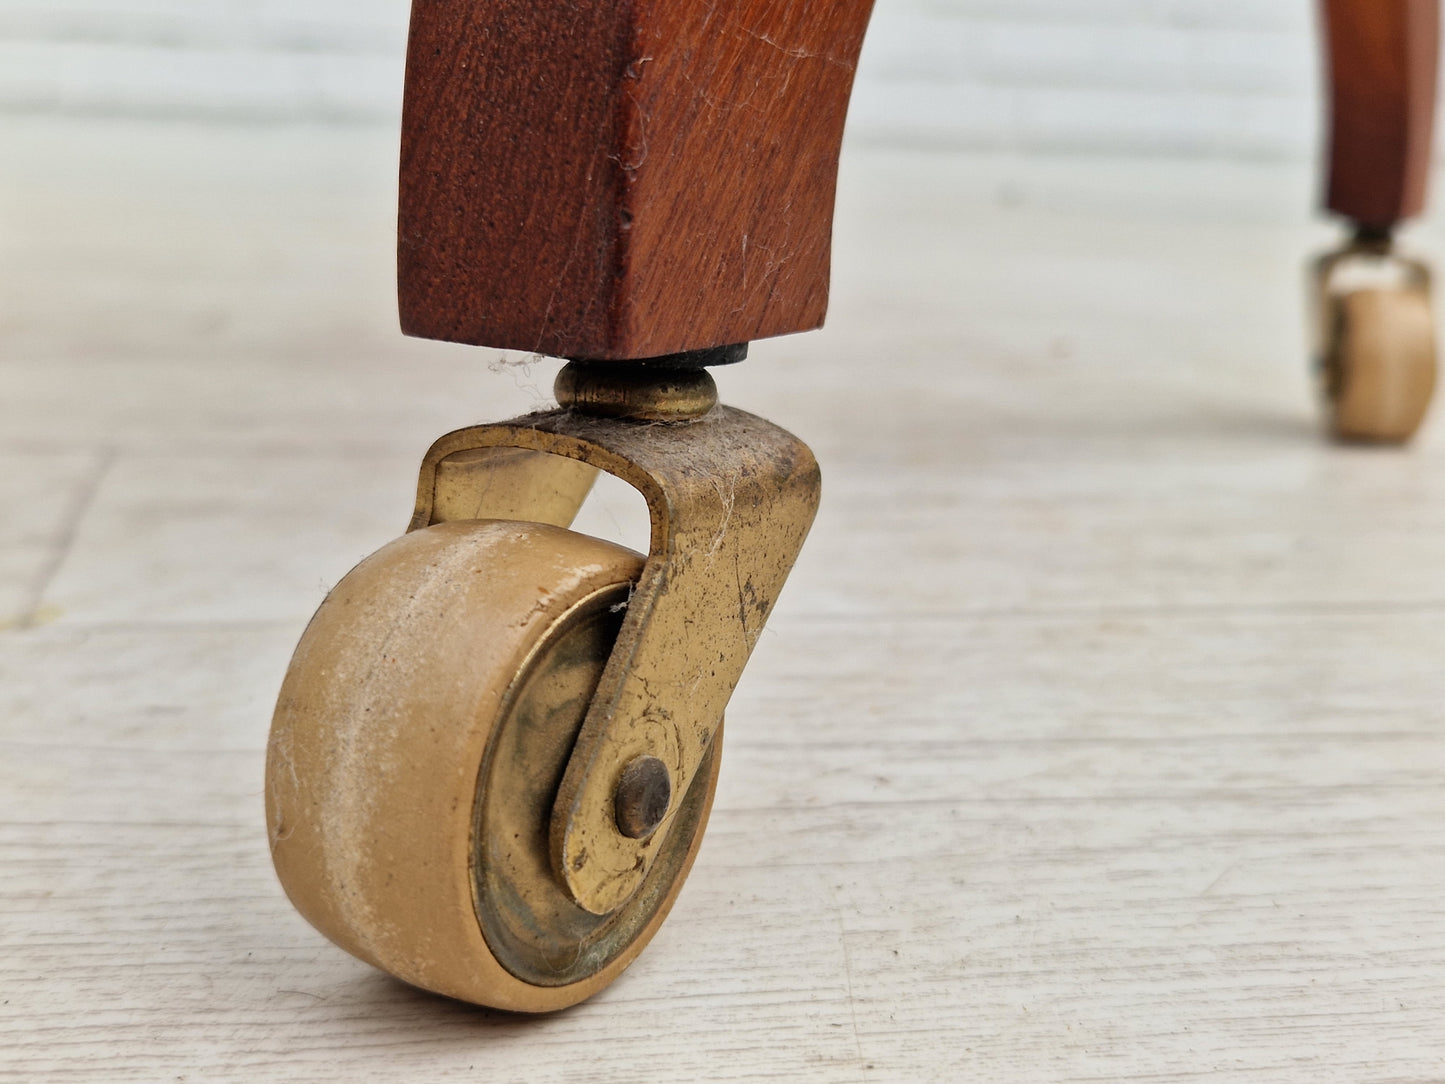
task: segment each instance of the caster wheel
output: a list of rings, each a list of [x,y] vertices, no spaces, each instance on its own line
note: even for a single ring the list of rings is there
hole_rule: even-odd
[[[569,755],[616,637],[643,559],[629,550],[557,527],[513,521],[469,520],[438,524],[398,538],[354,568],[325,599],[300,640],[281,690],[268,751],[266,796],[269,835],[276,870],[293,904],[319,931],[356,956],[418,987],[478,1004],[517,1011],[550,1011],[579,1002],[612,981],[644,947],[665,917],[696,855],[715,790],[719,757],[712,751],[679,806],[673,826],[640,888],[611,914],[595,915],[575,904],[552,869],[548,839],[552,808]]]
[[[1396,443],[1408,440],[1422,423],[1433,393],[1436,369],[1434,320],[1427,292],[1403,289],[1359,289],[1338,296],[1332,300],[1333,322],[1327,333],[1325,369],[1333,434],[1344,440]]]

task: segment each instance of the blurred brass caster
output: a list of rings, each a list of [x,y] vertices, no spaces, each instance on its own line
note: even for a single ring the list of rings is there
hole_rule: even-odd
[[[483,1005],[544,1012],[578,1002],[613,980],[648,942],[676,896],[699,846],[715,786],[723,711],[811,524],[819,496],[818,465],[805,445],[763,419],[718,405],[706,371],[638,377],[631,367],[571,364],[558,379],[559,410],[448,433],[425,456],[410,531],[355,567],[324,600],[297,647],[277,704],[266,765],[268,825],[275,867],[293,904],[321,932],[355,955],[417,986]],[[651,551],[646,557],[567,529],[600,469],[640,489],[651,511]]]
[[[1421,425],[1430,404],[1436,377],[1436,339],[1430,293],[1431,275],[1425,263],[1395,254],[1388,236],[1360,236],[1340,250],[1320,258],[1314,266],[1320,365],[1332,433],[1341,440],[1399,444],[1409,439]]]

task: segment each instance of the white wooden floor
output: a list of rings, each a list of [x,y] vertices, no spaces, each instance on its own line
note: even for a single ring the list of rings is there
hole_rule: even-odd
[[[670,922],[631,972],[591,1003],[546,1019],[488,1013],[408,990],[333,949],[291,912],[269,868],[261,810],[262,754],[272,701],[293,642],[330,583],[405,526],[419,456],[443,430],[520,411],[545,398],[554,365],[401,339],[391,305],[392,135],[382,130],[35,121],[3,121],[0,165],[0,1078],[29,1081],[831,1080],[848,1081],[1437,1081],[1445,1079],[1445,425],[1405,452],[1332,447],[1318,438],[1305,365],[1299,268],[1333,233],[1307,216],[1312,181],[1303,168],[860,151],[845,164],[833,317],[826,332],[757,345],[747,365],[719,374],[725,398],[795,428],[825,463],[826,502],[805,555],[730,710],[727,758],[708,843]],[[1413,234],[1417,251],[1445,255],[1445,230],[1429,221]],[[629,509],[601,508],[592,522],[635,532]]]

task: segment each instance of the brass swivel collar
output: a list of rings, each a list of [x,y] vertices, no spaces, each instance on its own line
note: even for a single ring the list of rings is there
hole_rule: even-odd
[[[594,416],[656,422],[687,422],[704,416],[718,404],[717,386],[705,367],[742,361],[748,353],[745,343],[630,361],[573,359],[559,372],[554,385],[554,394],[561,408]]]

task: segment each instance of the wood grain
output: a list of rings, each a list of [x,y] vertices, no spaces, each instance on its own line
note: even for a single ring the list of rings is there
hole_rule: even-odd
[[[835,176],[845,112],[872,0],[816,4],[793,0],[736,0],[723,4],[653,0],[617,5],[577,5],[521,0],[418,0],[413,9],[403,122],[398,274],[402,327],[410,335],[569,357],[639,358],[814,329],[827,308]]]
[[[1327,208],[1364,225],[1382,228],[1422,212],[1426,197],[1434,123],[1439,43],[1439,0],[1323,0],[1330,105]]]

